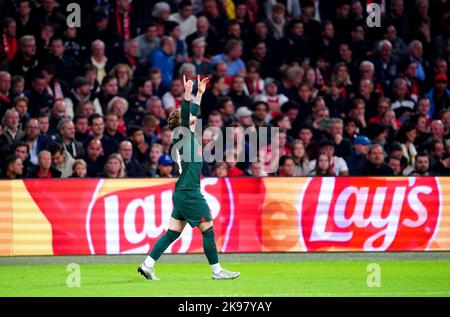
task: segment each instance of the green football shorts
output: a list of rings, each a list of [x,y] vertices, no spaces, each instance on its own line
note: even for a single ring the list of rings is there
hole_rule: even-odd
[[[212,221],[212,218],[209,207],[205,199],[200,190],[179,190],[174,192],[172,199],[173,201],[174,209],[171,216],[176,219],[182,221],[186,221],[190,224],[192,228],[196,227],[201,224],[199,223]]]

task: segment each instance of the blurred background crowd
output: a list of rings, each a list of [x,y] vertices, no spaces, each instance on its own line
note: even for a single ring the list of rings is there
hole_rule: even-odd
[[[450,92],[448,88],[450,40],[450,0],[336,0],[178,0],[160,2],[145,0],[77,0],[81,8],[81,28],[69,27],[66,20],[68,0],[0,0],[0,178],[137,177],[177,177],[177,169],[171,157],[172,137],[167,125],[167,114],[181,106],[183,95],[182,75],[195,79],[197,74],[210,77],[210,86],[202,99],[201,114],[203,128],[232,129],[237,137],[229,145],[223,140],[223,147],[228,159],[203,163],[202,175],[206,177],[247,176],[450,175]],[[381,7],[381,27],[367,27],[366,5],[374,1]],[[259,146],[251,135],[276,126],[277,143]],[[209,130],[202,134],[202,146],[213,148],[218,141],[218,134]],[[269,170],[267,157],[276,152],[278,169]],[[243,130],[247,131],[242,142],[238,142]]]

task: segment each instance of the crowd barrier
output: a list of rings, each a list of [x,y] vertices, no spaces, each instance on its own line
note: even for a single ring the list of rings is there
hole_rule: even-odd
[[[202,178],[201,189],[210,207],[214,221],[218,250],[222,252],[290,252],[363,251],[427,251],[450,250],[450,177],[415,177],[281,178]],[[158,238],[167,230],[172,209],[172,197],[175,179],[124,179],[120,180],[102,179],[28,180],[0,181],[0,256],[33,255],[116,254],[147,254]],[[188,225],[179,239],[171,245],[167,252],[176,253],[202,253],[202,237],[199,230]]]

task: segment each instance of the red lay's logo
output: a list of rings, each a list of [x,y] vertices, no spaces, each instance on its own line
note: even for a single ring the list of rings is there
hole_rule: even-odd
[[[311,178],[304,193],[299,212],[301,219],[301,230],[304,243],[308,251],[345,250],[384,251],[407,250],[426,250],[436,230],[440,215],[441,195],[437,179],[433,177],[413,178],[334,178]]]
[[[173,183],[163,185],[130,189],[113,192],[98,198],[88,212],[87,221],[87,227],[88,241],[91,254],[137,254],[148,253],[158,238],[164,234],[169,226],[170,219],[173,208],[172,198],[173,192]],[[231,205],[228,201],[230,187],[221,179],[211,178],[202,181],[203,193],[211,209],[212,218],[219,217],[216,221],[218,229],[232,226],[230,214],[235,211],[227,207]],[[171,246],[168,251],[182,253],[202,248],[202,237],[195,237],[199,234],[198,230],[193,230],[188,224],[178,240]]]

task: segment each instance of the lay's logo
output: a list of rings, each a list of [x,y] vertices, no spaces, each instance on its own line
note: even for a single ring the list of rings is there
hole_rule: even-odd
[[[438,179],[433,177],[411,178],[353,178],[350,184],[346,178],[327,178],[311,178],[304,193],[300,208],[302,236],[305,245],[308,251],[342,250],[387,251],[402,250],[426,250],[436,231],[441,211],[441,196]]]

